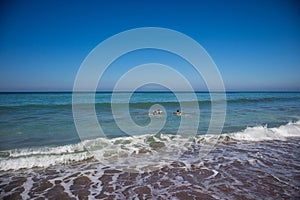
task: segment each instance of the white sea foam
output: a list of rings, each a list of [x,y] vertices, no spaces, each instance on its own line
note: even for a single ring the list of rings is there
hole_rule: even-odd
[[[279,127],[271,128],[266,127],[268,126],[263,126],[249,127],[244,130],[240,132],[234,133],[229,133],[227,134],[230,138],[238,140],[256,141],[271,140],[284,140],[289,137],[299,137],[300,135],[300,121],[298,121],[293,123],[291,122],[285,125],[283,125]]]
[[[33,182],[32,177],[28,177],[26,181],[24,182],[23,186],[24,190],[21,194],[22,199],[30,199],[30,196],[28,194],[33,185]]]
[[[41,147],[22,149],[18,149],[1,152],[0,163],[0,170],[14,170],[23,168],[44,167],[59,164],[67,164],[76,161],[82,161],[91,158],[96,154],[99,161],[103,164],[113,164],[117,167],[125,166],[139,169],[147,166],[151,166],[153,163],[162,165],[172,161],[172,156],[177,155],[181,155],[188,151],[190,146],[194,142],[202,144],[205,142],[210,143],[211,140],[219,136],[212,135],[185,137],[178,135],[168,135],[160,134],[158,135],[146,135],[112,139],[100,138],[93,140],[87,140],[79,143],[55,147]],[[233,133],[222,134],[222,138],[227,138],[235,140],[245,141],[279,140],[285,140],[289,137],[300,137],[300,121],[296,122],[291,122],[285,125],[279,127],[271,128],[265,126],[249,127],[242,131]],[[162,148],[156,148],[153,142],[157,142],[164,145]],[[94,154],[90,153],[91,150]]]
[[[19,169],[24,168],[43,167],[47,167],[51,165],[60,164],[66,164],[75,161],[79,161],[84,160],[90,157],[87,153],[72,154],[52,155],[36,155],[21,157],[15,158],[1,159],[0,165],[0,169],[2,170]]]

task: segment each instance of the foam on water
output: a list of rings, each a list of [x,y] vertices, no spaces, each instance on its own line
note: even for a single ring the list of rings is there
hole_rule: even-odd
[[[140,199],[144,198],[180,199],[184,196],[192,199],[198,197],[206,199],[253,199],[257,198],[264,199],[277,197],[287,199],[299,196],[300,186],[297,180],[298,169],[300,162],[297,149],[299,142],[299,138],[285,138],[285,140],[265,140],[258,142],[251,142],[243,140],[221,141],[210,154],[197,164],[191,164],[180,162],[166,163],[158,167],[136,168],[130,171],[119,169],[114,166],[102,165],[99,161],[92,160],[85,162],[77,162],[67,165],[57,165],[46,168],[41,168],[17,170],[0,173],[0,198],[11,198],[19,194],[23,199],[54,198],[70,198],[79,199],[88,198],[92,199],[108,197],[112,199]],[[15,188],[11,189],[12,184]]]
[[[22,199],[30,199],[30,196],[28,195],[28,191],[32,188],[33,184],[33,182],[32,177],[28,177],[26,181],[27,182],[24,182],[23,186],[24,190],[21,194]]]
[[[290,122],[288,124],[275,128],[268,128],[266,124],[265,126],[249,127],[247,128],[243,131],[235,133],[231,133],[227,134],[229,136],[234,139],[241,140],[253,141],[274,140],[284,140],[288,137],[299,137],[300,135],[300,121],[298,121],[294,123]]]
[[[113,165],[120,168],[125,167],[140,169],[144,167],[156,165],[160,166],[174,161],[177,155],[183,155],[190,150],[192,145],[208,143],[213,140],[218,139],[220,141],[225,140],[252,141],[275,140],[284,140],[289,137],[300,137],[300,121],[286,124],[276,128],[269,128],[265,126],[249,127],[241,132],[222,134],[221,137],[214,135],[205,135],[189,136],[161,134],[126,137],[112,139],[100,138],[93,140],[88,140],[75,144],[53,147],[41,147],[22,149],[17,149],[0,152],[0,170],[14,170],[24,168],[43,167],[47,167],[58,164],[68,164],[77,161],[81,161],[92,158],[96,155],[99,162],[105,165]],[[189,159],[184,159],[184,161],[189,161]]]

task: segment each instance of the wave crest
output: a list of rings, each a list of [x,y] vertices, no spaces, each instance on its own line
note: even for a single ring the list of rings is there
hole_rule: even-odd
[[[104,161],[114,161],[116,158],[126,160],[130,160],[131,156],[137,158],[144,162],[152,156],[154,159],[158,159],[163,152],[167,152],[168,156],[175,154],[183,154],[188,151],[188,147],[196,143],[200,145],[213,139],[218,138],[220,142],[225,140],[252,141],[275,140],[285,140],[290,137],[300,137],[300,121],[287,123],[279,127],[271,128],[264,126],[249,127],[242,131],[233,133],[227,133],[220,135],[207,135],[187,136],[166,134],[146,135],[109,139],[103,138],[99,138],[92,140],[83,141],[79,143],[55,147],[40,147],[21,149],[15,149],[0,152],[0,170],[15,170],[23,168],[43,167],[47,167],[58,164],[67,164],[76,161],[81,161],[93,158],[89,151],[95,151],[100,154]]]

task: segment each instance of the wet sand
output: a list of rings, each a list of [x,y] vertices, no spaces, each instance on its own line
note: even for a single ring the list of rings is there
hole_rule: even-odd
[[[282,141],[245,142],[225,141],[217,145],[211,153],[199,163],[191,164],[180,162],[174,162],[163,166],[149,167],[138,169],[122,170],[112,166],[103,166],[97,161],[92,159],[67,165],[53,166],[46,168],[35,168],[0,172],[0,199],[120,199],[237,199],[300,199],[300,167],[299,138],[291,138],[290,140]]]

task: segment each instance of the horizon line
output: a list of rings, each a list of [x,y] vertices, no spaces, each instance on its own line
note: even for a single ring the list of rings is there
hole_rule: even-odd
[[[128,93],[133,92],[129,90],[119,91],[106,90],[96,91],[76,91],[76,92],[68,90],[62,91],[48,90],[50,91],[0,91],[0,93]],[[295,93],[300,92],[300,90],[285,90],[287,91],[281,90],[225,90],[224,92],[226,93],[273,93]],[[222,92],[224,91],[209,91],[205,90],[187,91],[177,91],[159,90],[142,90],[140,91],[135,91],[132,93],[172,93],[176,92],[181,93],[189,93],[193,92],[198,93],[224,93]]]

